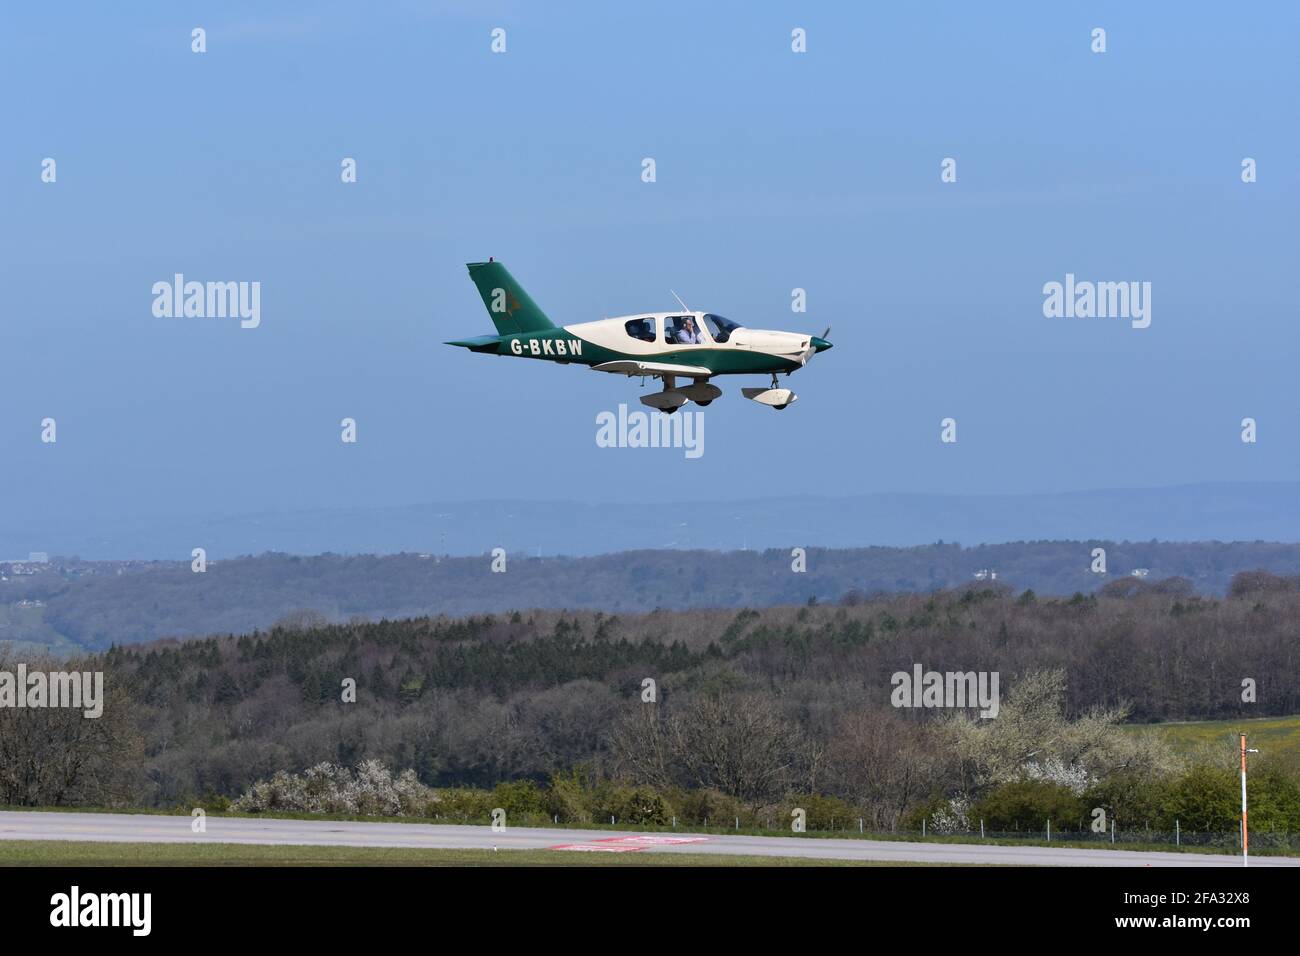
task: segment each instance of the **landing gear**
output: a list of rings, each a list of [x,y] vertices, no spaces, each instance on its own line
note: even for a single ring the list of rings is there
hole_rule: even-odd
[[[689,401],[702,407],[707,406],[722,395],[722,389],[709,383],[706,378],[696,378],[692,384],[680,387],[676,385],[675,375],[664,375],[664,390],[640,397],[642,403],[666,414],[671,414]]]
[[[798,399],[794,392],[787,388],[778,387],[777,373],[772,373],[772,383],[770,388],[743,388],[742,393],[745,397],[778,410],[783,410]]]
[[[721,389],[714,385],[708,383],[706,379],[701,378],[695,380],[693,384],[681,387],[673,387],[673,390],[700,406],[705,406],[722,395]]]
[[[640,397],[641,403],[662,412],[669,413],[676,411],[678,407],[686,404],[688,400],[685,396],[675,391],[661,391]]]
[[[790,393],[790,399],[779,404],[774,404],[770,406],[777,410],[784,410],[794,398],[793,393]],[[778,380],[777,373],[773,372],[772,375],[771,390],[778,390]]]

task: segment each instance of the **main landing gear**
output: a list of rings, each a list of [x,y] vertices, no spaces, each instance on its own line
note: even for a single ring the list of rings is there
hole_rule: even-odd
[[[694,380],[692,385],[677,387],[674,376],[664,376],[665,390],[641,397],[640,401],[644,404],[670,415],[690,400],[703,408],[722,395],[721,389],[702,378]]]

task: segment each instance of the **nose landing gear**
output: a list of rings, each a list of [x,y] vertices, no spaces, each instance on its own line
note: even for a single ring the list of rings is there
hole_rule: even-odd
[[[797,395],[789,389],[778,387],[777,375],[773,372],[771,388],[742,388],[744,397],[769,406],[777,410],[782,410],[797,400]]]

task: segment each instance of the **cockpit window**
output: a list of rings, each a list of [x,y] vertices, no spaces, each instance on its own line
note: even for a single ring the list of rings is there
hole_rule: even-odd
[[[706,344],[693,316],[670,316],[665,319],[665,340],[670,344]]]
[[[732,331],[741,327],[738,323],[733,322],[721,316],[713,314],[705,314],[702,320],[716,343],[727,343]]]
[[[653,318],[639,318],[625,322],[625,330],[630,337],[651,343],[655,342],[655,323]]]

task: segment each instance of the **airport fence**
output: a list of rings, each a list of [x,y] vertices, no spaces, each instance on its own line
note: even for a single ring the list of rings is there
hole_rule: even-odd
[[[1172,830],[1122,826],[1115,822],[1103,832],[1062,828],[1046,820],[1040,829],[992,830],[982,826],[965,830],[903,829],[888,831],[869,830],[862,819],[833,820],[826,826],[809,825],[802,831],[776,827],[774,819],[750,821],[738,819],[696,821],[673,818],[660,824],[631,820],[622,820],[612,817],[580,824],[597,829],[633,829],[662,832],[733,833],[779,836],[800,835],[906,841],[1014,843],[1033,844],[1058,843],[1075,845],[1160,847],[1216,850],[1226,853],[1241,853],[1240,831],[1204,831],[1183,829],[1179,824]],[[1249,835],[1250,852],[1300,853],[1300,832],[1252,830]],[[513,818],[516,825],[573,825],[559,818],[550,819],[540,815],[527,814]],[[442,822],[489,823],[489,819],[466,815],[435,816],[433,820]]]
[[[890,837],[920,840],[942,840],[946,838],[1003,842],[1092,844],[1099,846],[1139,845],[1150,846],[1166,845],[1173,849],[1182,847],[1219,849],[1225,852],[1239,852],[1241,848],[1240,831],[1208,831],[1185,830],[1180,827],[1173,830],[1160,830],[1141,828],[1117,828],[1103,832],[1067,830],[1047,826],[1046,821],[1043,828],[1031,830],[970,830],[937,832],[930,830],[898,831]],[[1250,851],[1300,852],[1300,833],[1269,831],[1249,833]]]

